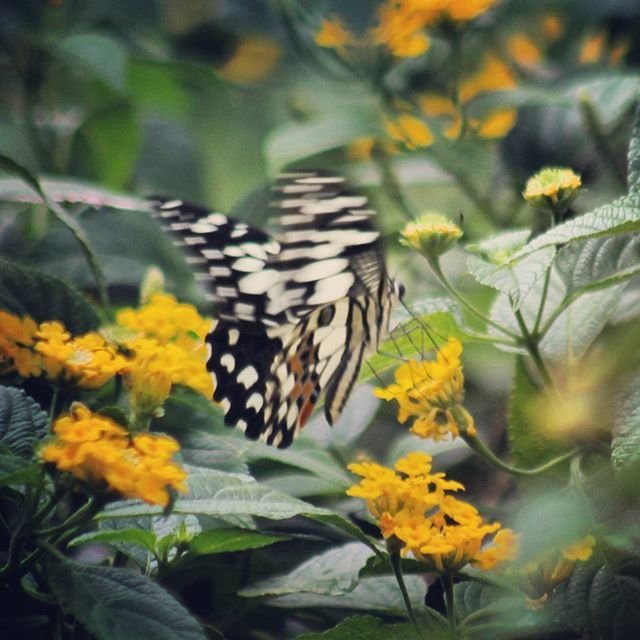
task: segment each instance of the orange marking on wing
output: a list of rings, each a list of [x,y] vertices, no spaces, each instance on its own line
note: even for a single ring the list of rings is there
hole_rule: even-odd
[[[312,395],[316,386],[314,384],[311,380],[307,380],[302,390],[302,395],[305,399],[299,414],[298,421],[300,427],[304,426],[311,415],[315,406],[316,402],[312,400]]]

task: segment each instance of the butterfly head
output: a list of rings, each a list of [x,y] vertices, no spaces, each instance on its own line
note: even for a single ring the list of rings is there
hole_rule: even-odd
[[[398,280],[391,280],[390,285],[391,292],[390,290],[391,297],[395,300],[393,301],[399,300],[399,301],[403,300],[406,292],[406,289],[403,283]]]

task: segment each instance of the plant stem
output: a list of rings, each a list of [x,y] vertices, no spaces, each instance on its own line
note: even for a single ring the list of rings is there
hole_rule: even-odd
[[[524,319],[520,310],[514,311],[514,313],[522,334],[523,343],[529,353],[539,372],[546,386],[552,386],[553,382],[540,353],[538,345],[538,341],[535,336],[531,334],[525,324]]]
[[[467,301],[448,281],[443,272],[437,259],[427,259],[438,280],[448,293],[464,307],[473,314],[487,324],[492,326],[515,340],[520,340],[520,336],[486,316]]]
[[[534,336],[538,334],[540,324],[542,320],[550,283],[551,271],[551,267],[548,267],[546,271],[541,298],[532,333]]]
[[[386,543],[389,559],[394,575],[399,586],[408,616],[415,627],[419,630],[420,629],[404,580],[402,572],[400,551],[398,542],[393,538],[388,538]]]
[[[383,187],[390,198],[398,207],[407,220],[412,220],[417,217],[415,212],[404,195],[400,182],[395,172],[392,161],[388,153],[380,144],[376,143],[373,150],[373,157],[381,171]]]
[[[452,640],[456,638],[457,634],[457,629],[455,607],[455,603],[453,591],[453,576],[448,572],[440,576],[440,578],[444,589],[446,600],[447,617],[449,625],[450,633]]]

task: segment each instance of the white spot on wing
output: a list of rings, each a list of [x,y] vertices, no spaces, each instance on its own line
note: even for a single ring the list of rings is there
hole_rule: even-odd
[[[241,257],[232,264],[232,268],[237,271],[246,272],[254,272],[258,271],[262,269],[264,265],[264,261],[253,257]]]
[[[319,281],[316,285],[314,294],[306,302],[311,305],[322,304],[345,297],[355,280],[355,275],[349,272],[344,272]]]
[[[228,344],[231,346],[235,345],[238,341],[240,334],[238,330],[232,328],[228,330]]]
[[[230,353],[225,353],[220,359],[220,364],[227,369],[230,374],[235,368],[235,360],[234,356]]]
[[[295,281],[300,282],[306,282],[324,279],[344,271],[349,265],[349,260],[346,258],[333,258],[310,263],[298,271],[295,276]]]
[[[231,406],[231,404],[228,398],[224,398],[219,401],[219,402],[220,407],[224,410],[223,411],[225,415],[229,410]]]
[[[248,365],[238,374],[237,378],[237,382],[242,385],[247,389],[251,388],[258,380],[258,373],[256,369],[252,366]]]
[[[277,271],[270,269],[265,269],[245,276],[238,281],[238,286],[243,293],[252,294],[263,294],[277,283],[280,279],[280,275]]]
[[[241,419],[237,421],[236,425],[235,425],[237,429],[244,433],[247,429],[248,425],[246,421],[242,419]]]
[[[346,341],[347,331],[346,327],[336,327],[328,336],[321,341],[318,352],[318,357],[322,359],[326,358],[333,354],[344,346]]]
[[[253,409],[258,413],[262,407],[264,403],[264,398],[261,394],[257,393],[253,393],[249,398],[246,404],[246,409]]]

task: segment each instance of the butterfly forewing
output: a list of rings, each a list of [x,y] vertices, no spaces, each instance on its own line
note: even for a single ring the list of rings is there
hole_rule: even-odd
[[[208,365],[215,385],[214,399],[223,407],[226,423],[241,428],[249,438],[259,438],[280,447],[287,447],[305,424],[323,393],[326,397],[325,414],[331,424],[337,419],[352,389],[365,355],[376,347],[386,328],[392,296],[373,220],[375,213],[368,208],[366,198],[348,192],[343,178],[314,172],[285,173],[274,185],[274,208],[279,229],[275,236],[218,213],[214,213],[177,201],[155,201],[158,216],[183,248],[212,300],[218,301],[217,318],[207,339],[210,350]]]

